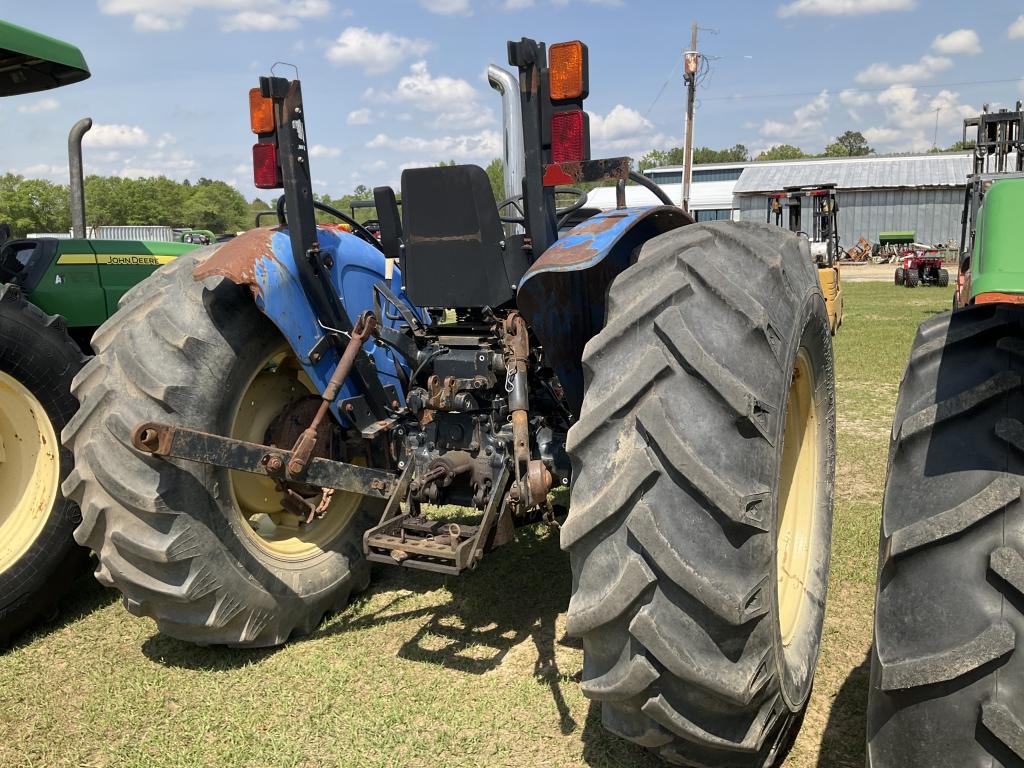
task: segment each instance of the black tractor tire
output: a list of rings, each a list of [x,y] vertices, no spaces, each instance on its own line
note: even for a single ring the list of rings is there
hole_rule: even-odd
[[[0,371],[24,387],[43,408],[56,437],[76,411],[77,403],[71,394],[71,381],[85,361],[84,355],[68,334],[63,318],[46,314],[26,301],[16,286],[3,284],[0,288]],[[0,572],[0,647],[36,620],[55,614],[61,598],[88,563],[88,552],[74,544],[73,531],[80,518],[77,506],[65,497],[58,486],[42,527],[20,555],[16,556]],[[73,465],[72,453],[55,443],[51,446],[42,446],[43,451],[59,451],[59,477],[62,482],[70,473]],[[0,505],[10,503],[16,490],[0,486]],[[7,445],[5,451],[15,450],[15,446]],[[0,406],[0,420],[6,419]],[[34,434],[28,440],[40,440]]]
[[[312,633],[326,612],[343,608],[352,593],[366,588],[371,574],[361,548],[362,533],[382,512],[381,501],[364,499],[350,522],[330,545],[300,562],[279,558],[254,545],[235,506],[229,471],[191,462],[152,457],[131,447],[131,430],[144,420],[171,423],[223,435],[229,434],[238,402],[261,364],[283,342],[280,333],[257,308],[249,290],[217,276],[198,282],[191,276],[195,266],[220,246],[211,246],[180,257],[128,292],[118,311],[93,337],[95,356],[76,379],[73,388],[83,407],[64,431],[64,442],[75,451],[76,467],[64,490],[81,505],[83,521],[74,533],[77,541],[97,553],[97,581],[118,588],[130,613],[152,617],[163,634],[197,644],[260,647],[278,645],[294,634]]]
[[[867,726],[868,765],[874,768],[931,768],[935,766],[1024,767],[1024,503],[1021,498],[1024,476],[1024,310],[1016,305],[983,304],[939,315],[920,325],[903,379],[894,416],[882,517]]]
[[[920,280],[918,272],[916,269],[911,269],[906,271],[906,286],[910,288],[918,287]]]
[[[573,580],[566,632],[583,640],[582,692],[601,706],[603,724],[609,731],[652,749],[666,760],[686,765],[755,768],[777,764],[800,725],[811,687],[820,646],[829,564],[835,453],[835,407],[831,336],[823,296],[806,240],[771,225],[719,222],[682,227],[645,243],[637,262],[616,278],[610,290],[606,326],[585,348],[584,363],[586,390],[581,417],[569,432],[568,446],[574,469],[570,512],[561,530],[561,546],[570,552]],[[797,627],[784,646],[780,631],[777,563],[779,494],[785,416],[798,352],[810,357],[812,396],[818,450],[807,510],[811,521]]]
[[[943,268],[938,270],[937,283],[938,286],[943,288],[948,287],[949,283],[949,271]]]
[[[905,273],[903,267],[899,267],[895,269],[894,279],[894,283],[896,286],[900,286],[904,284],[905,280]]]

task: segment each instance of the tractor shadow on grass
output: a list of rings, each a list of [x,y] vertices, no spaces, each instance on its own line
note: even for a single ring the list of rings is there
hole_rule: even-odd
[[[870,651],[862,662],[849,673],[832,702],[827,723],[822,734],[817,767],[822,768],[860,768],[865,765],[866,711],[870,672]]]
[[[61,630],[71,624],[117,601],[119,595],[115,590],[105,588],[96,581],[91,573],[94,565],[90,564],[88,571],[77,578],[61,601],[55,615],[38,620],[21,632],[11,637],[6,645],[0,644],[0,655],[31,644],[42,637]]]
[[[401,594],[372,612],[347,611],[326,630],[328,634],[347,632],[365,627],[422,618],[422,623],[401,645],[398,657],[412,662],[434,664],[457,673],[481,675],[499,668],[510,651],[530,639],[536,652],[532,675],[549,687],[563,735],[572,733],[579,728],[565,699],[561,686],[578,684],[579,674],[567,675],[560,670],[556,659],[556,644],[579,648],[576,640],[558,636],[557,618],[568,606],[571,582],[568,558],[559,548],[557,532],[548,531],[542,524],[518,529],[516,541],[487,555],[476,571],[453,577],[418,571],[383,568],[375,569],[373,587],[359,602],[365,602],[382,593],[407,590],[414,593],[446,590],[450,599],[444,604],[401,611]]]
[[[142,653],[151,661],[163,666],[200,671],[220,671],[243,668],[266,659],[280,650],[282,646],[267,648],[231,648],[223,646],[200,646],[176,639],[158,632],[147,639],[142,645]]]

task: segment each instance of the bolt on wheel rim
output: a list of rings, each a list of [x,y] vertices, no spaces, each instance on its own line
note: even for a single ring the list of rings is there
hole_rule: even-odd
[[[343,532],[358,508],[360,499],[358,494],[336,491],[330,500],[324,517],[306,524],[302,518],[283,508],[280,500],[283,493],[275,489],[275,481],[269,477],[231,470],[230,479],[234,511],[241,519],[238,526],[249,541],[266,554],[285,560],[302,560],[319,555]],[[267,357],[257,371],[236,406],[230,437],[263,445],[269,426],[285,408],[297,400],[318,393],[287,347],[283,346]],[[323,495],[319,492],[307,498],[314,506],[320,503]],[[292,446],[277,446],[288,449]]]
[[[10,375],[0,371],[0,574],[5,571],[21,559],[40,535],[48,519],[57,495],[60,481],[60,460],[57,436],[43,406],[30,391]]]
[[[815,512],[817,505],[820,444],[821,439],[814,397],[816,387],[810,358],[806,350],[801,347],[795,362],[786,411],[778,505],[777,534],[777,586],[780,633],[784,645],[789,645],[794,639],[805,600],[807,581],[811,564],[811,549]]]

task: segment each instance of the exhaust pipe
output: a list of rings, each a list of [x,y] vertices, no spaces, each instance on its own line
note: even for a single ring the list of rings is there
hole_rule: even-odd
[[[503,117],[503,149],[504,193],[507,198],[520,196],[523,192],[522,184],[525,174],[525,155],[521,103],[517,76],[491,63],[487,69],[488,83],[501,94]],[[512,232],[519,233],[524,229],[516,224]]]
[[[68,139],[70,207],[73,237],[82,239],[86,238],[85,210],[82,147],[82,140],[86,132],[90,130],[93,124],[92,119],[87,117],[80,120],[74,124],[69,133]]]

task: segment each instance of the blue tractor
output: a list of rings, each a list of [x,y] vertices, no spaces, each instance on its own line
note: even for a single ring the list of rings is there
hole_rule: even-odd
[[[119,588],[129,611],[155,619],[162,633],[196,643],[268,647],[309,632],[371,582],[371,564],[460,575],[485,566],[488,552],[514,541],[517,524],[559,526],[573,575],[566,631],[583,640],[583,693],[601,703],[605,727],[678,763],[762,767],[780,762],[806,707],[820,646],[828,572],[833,499],[835,402],[830,325],[807,241],[767,224],[719,222],[700,225],[657,190],[665,205],[631,210],[624,205],[626,179],[640,183],[627,158],[590,159],[587,48],[577,41],[553,46],[526,39],[508,44],[509,62],[519,73],[490,68],[504,101],[508,199],[497,205],[483,169],[470,165],[405,170],[399,206],[391,188],[374,189],[378,234],[337,210],[353,231],[316,225],[300,82],[266,76],[250,94],[255,182],[260,188],[283,189],[274,223],[180,258],[131,291],[93,340],[96,355],[74,382],[81,409],[63,433],[77,466],[63,488],[83,511],[75,539],[97,553],[99,582]],[[573,184],[615,183],[621,206],[567,228],[585,201]],[[473,521],[442,519],[445,504],[475,510]],[[571,486],[568,514],[550,502],[553,489]]]

